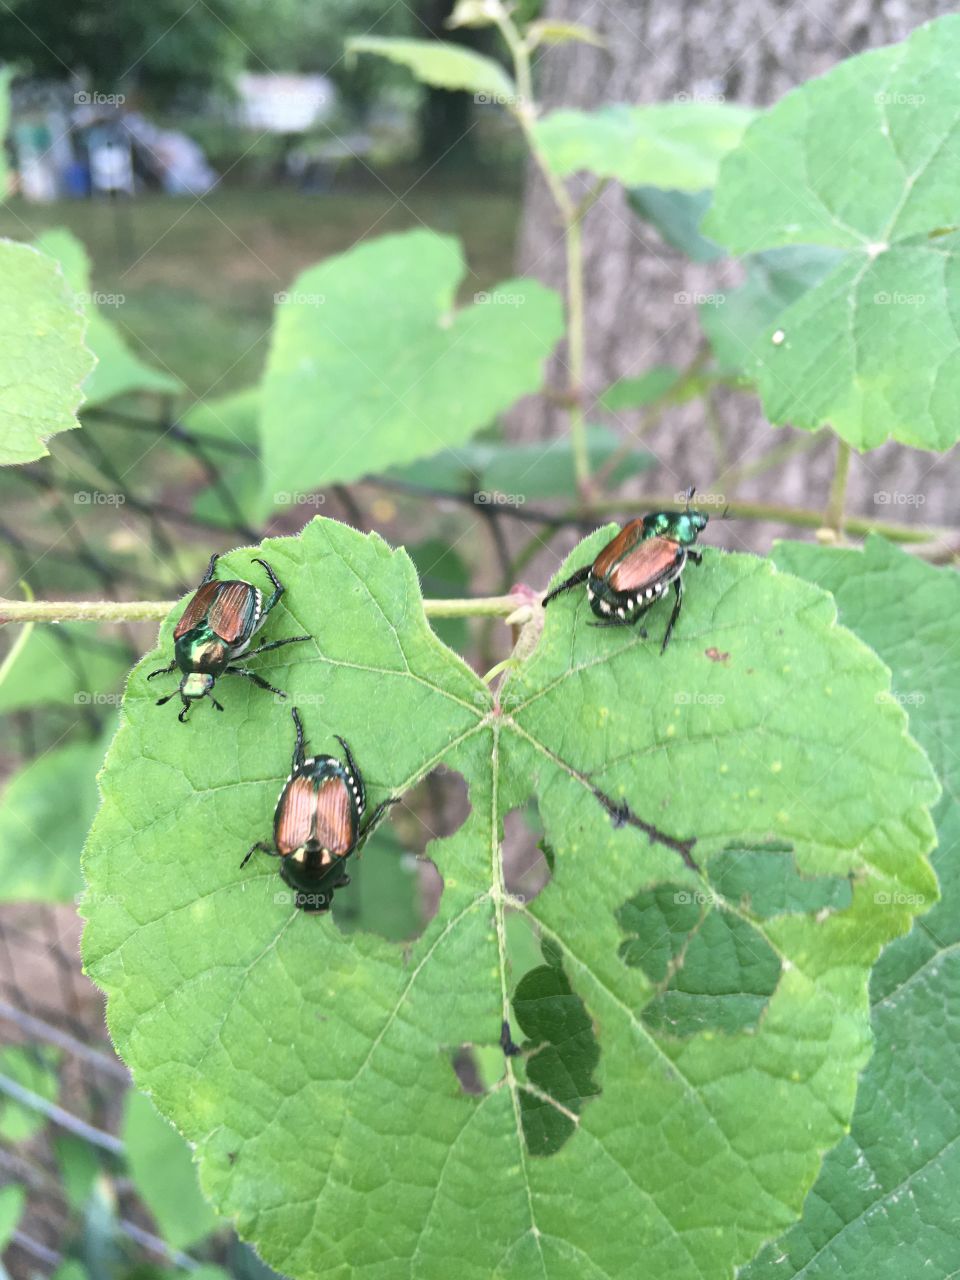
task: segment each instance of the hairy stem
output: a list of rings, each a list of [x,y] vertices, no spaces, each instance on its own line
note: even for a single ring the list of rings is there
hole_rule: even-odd
[[[845,440],[839,439],[834,474],[823,519],[824,525],[835,532],[838,537],[842,536],[844,529],[844,508],[851,456],[851,447]]]
[[[590,470],[583,400],[583,379],[585,363],[585,289],[582,246],[582,220],[592,203],[602,192],[602,183],[579,206],[573,199],[562,180],[553,173],[539,145],[534,128],[537,110],[533,94],[532,74],[529,49],[514,21],[502,6],[495,20],[512,57],[518,98],[511,108],[532,157],[544,178],[560,217],[564,233],[567,286],[567,333],[569,426],[577,487],[583,499],[590,495]]]
[[[163,620],[177,605],[178,601],[81,601],[77,600],[55,601],[16,601],[0,599],[0,623],[54,623],[75,621],[108,622]],[[482,616],[510,616],[524,603],[515,595],[500,596],[470,599],[424,600],[424,610],[428,617],[447,618]]]
[[[841,515],[842,532],[862,537],[874,533],[899,543],[925,543],[956,539],[956,530],[923,526],[914,527],[873,520],[863,517]],[[753,519],[812,529],[822,528],[824,524],[824,512],[816,509],[785,506],[777,504],[735,500],[726,505],[727,519]],[[684,494],[675,493],[670,495],[650,495],[637,499],[607,499],[591,503],[588,509],[589,513],[598,517],[647,513],[655,510],[683,507]]]

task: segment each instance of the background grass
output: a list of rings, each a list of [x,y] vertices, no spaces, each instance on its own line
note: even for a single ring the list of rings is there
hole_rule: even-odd
[[[195,399],[247,387],[259,377],[266,358],[275,294],[288,289],[303,269],[364,239],[423,225],[463,240],[470,268],[461,291],[466,298],[511,274],[519,201],[511,193],[455,192],[423,186],[404,194],[410,180],[390,179],[365,192],[308,196],[286,188],[269,192],[215,191],[201,201],[150,195],[123,202],[65,201],[39,207],[15,199],[0,209],[0,235],[27,241],[48,228],[66,226],[82,240],[93,262],[93,289],[125,298],[122,304],[106,312],[146,360],[179,376]]]

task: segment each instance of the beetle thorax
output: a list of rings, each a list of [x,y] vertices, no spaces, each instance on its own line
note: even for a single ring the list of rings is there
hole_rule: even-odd
[[[214,675],[200,672],[191,672],[185,676],[181,683],[180,688],[184,698],[189,699],[195,699],[200,698],[208,694],[214,683]]]

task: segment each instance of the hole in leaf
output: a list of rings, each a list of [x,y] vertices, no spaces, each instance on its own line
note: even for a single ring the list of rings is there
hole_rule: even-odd
[[[411,941],[421,934],[438,909],[443,883],[437,867],[423,852],[432,839],[453,834],[464,821],[470,809],[464,777],[452,771],[438,770],[404,795],[402,802],[391,809],[390,814],[371,836],[359,856],[350,857],[346,870],[351,883],[333,893],[332,915],[343,932],[369,931],[394,942]]]
[[[773,844],[758,848],[729,847],[711,860],[710,871],[715,890],[706,893],[668,882],[640,892],[621,906],[616,917],[626,937],[618,952],[626,964],[642,969],[658,990],[641,1014],[648,1026],[683,1037],[710,1030],[732,1033],[756,1027],[780,979],[780,959],[757,927],[744,914],[760,920],[785,913],[814,913],[841,909],[850,902],[851,885],[841,877],[805,877],[797,870],[791,846]]]
[[[469,1045],[461,1045],[451,1053],[451,1065],[464,1092],[473,1095],[482,1095],[488,1092],[502,1080],[504,1073],[504,1055],[500,1046],[490,1045]]]
[[[583,1104],[601,1092],[592,1075],[599,1062],[600,1051],[591,1019],[581,998],[572,990],[557,949],[547,942],[542,947],[544,963],[524,974],[513,995],[513,1012],[525,1039],[519,1055],[510,1057],[518,1083],[521,1120],[528,1149],[532,1155],[552,1155],[573,1135]]]
[[[811,877],[803,875],[797,867],[791,844],[773,843],[753,848],[731,845],[714,857],[710,865],[710,877],[718,893],[758,918],[767,919],[777,915],[801,913],[815,914],[825,911],[842,911],[852,902],[852,884],[849,878],[831,876]]]
[[[509,812],[504,818],[503,869],[506,892],[528,904],[538,896],[549,882],[552,875],[552,853],[546,844],[535,803],[525,808]]]

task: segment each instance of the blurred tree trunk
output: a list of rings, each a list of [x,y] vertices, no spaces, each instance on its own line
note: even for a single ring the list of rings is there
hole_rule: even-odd
[[[473,95],[426,86],[419,116],[420,141],[418,163],[420,168],[429,171],[440,166],[469,165],[475,157],[475,147],[471,136],[474,108]],[[473,48],[477,43],[477,29],[461,27],[450,30],[444,24],[454,9],[454,0],[422,0],[417,7],[417,29],[413,34],[418,38],[433,38]]]
[[[787,4],[780,0],[680,0],[668,5],[650,0],[548,0],[547,15],[592,26],[606,40],[606,50],[574,43],[544,51],[538,69],[539,92],[545,111],[564,105],[590,109],[604,103],[670,101],[682,94],[764,106],[841,60],[868,48],[903,39],[919,23],[955,9],[947,0],[854,0],[842,6],[831,0]],[[594,397],[616,378],[636,374],[656,363],[684,363],[693,357],[700,339],[695,307],[674,299],[683,294],[718,291],[739,281],[732,264],[690,265],[631,213],[622,190],[612,185],[588,216],[585,229],[585,263],[588,305],[587,390]],[[701,403],[670,411],[661,425],[644,439],[663,464],[647,486],[671,492],[693,482],[709,489],[726,462],[748,462],[795,433],[768,427],[754,398],[727,392],[717,397],[726,457],[709,458]],[[884,518],[955,522],[944,463],[929,455],[887,446],[852,462],[848,507]],[[519,269],[562,289],[563,255],[552,205],[541,178],[529,173],[519,245]],[[836,445],[826,438],[805,454],[739,489],[739,495],[814,505],[825,503]],[[552,437],[562,429],[558,411],[538,400],[522,405],[510,424],[516,435],[528,439]],[[876,505],[873,493],[892,488],[925,492],[928,502],[920,508]],[[562,366],[554,364],[550,384],[563,385]],[[636,417],[622,416],[625,431],[636,425]]]

